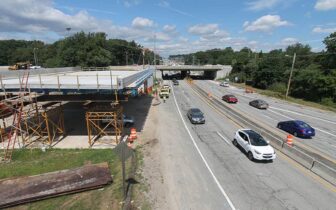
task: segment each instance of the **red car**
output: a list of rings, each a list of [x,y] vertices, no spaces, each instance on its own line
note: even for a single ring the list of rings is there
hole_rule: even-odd
[[[229,103],[237,103],[238,101],[238,99],[233,95],[225,95],[222,97],[222,101],[223,100]]]

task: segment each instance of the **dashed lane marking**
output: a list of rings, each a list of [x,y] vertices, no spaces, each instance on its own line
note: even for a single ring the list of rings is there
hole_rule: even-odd
[[[222,194],[224,196],[232,210],[236,210],[236,209],[232,202],[223,188],[219,182],[217,178],[210,167],[201,151],[200,150],[189,129],[187,126],[185,121],[183,117],[177,102],[174,91],[174,88],[172,88],[172,90],[174,101],[181,119],[184,125],[186,130],[189,135],[191,140],[192,140],[193,144],[197,151],[204,163],[206,167],[210,173],[215,182]]]
[[[217,134],[229,145],[231,145],[229,142],[220,132],[216,131]]]

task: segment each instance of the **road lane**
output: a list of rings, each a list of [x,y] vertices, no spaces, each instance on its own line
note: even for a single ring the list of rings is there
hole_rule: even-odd
[[[219,189],[211,176],[194,146],[181,120],[177,109],[171,94],[169,99],[157,106],[157,111],[159,114],[158,126],[151,127],[155,133],[156,138],[159,143],[158,161],[160,161],[160,169],[162,172],[162,182],[164,186],[162,189],[164,192],[168,205],[165,209],[201,209],[231,209],[229,204],[225,200]],[[192,133],[193,137],[198,137],[193,133]],[[159,207],[156,209],[163,209]]]
[[[206,125],[196,125],[186,124],[190,129],[195,140],[214,173],[232,201],[238,209],[319,209],[330,209],[334,208],[329,204],[336,202],[335,191],[331,191],[323,187],[319,182],[304,174],[294,166],[281,158],[279,158],[272,163],[257,163],[249,161],[245,155],[237,148],[224,142],[222,138],[218,135],[218,132],[226,139],[232,140],[237,126],[228,119],[218,113],[198,97],[184,81],[180,81],[180,86],[174,88],[177,101],[181,110],[186,116],[186,111],[192,107],[199,107],[206,115]],[[185,115],[185,120],[188,120]]]
[[[283,121],[293,119],[299,119],[309,123],[312,127],[316,128],[316,136],[311,139],[307,139],[295,138],[295,141],[308,145],[314,148],[317,148],[320,152],[325,153],[334,158],[336,158],[336,153],[335,149],[336,145],[336,135],[332,119],[324,119],[332,122],[330,123],[314,120],[316,119],[311,118],[307,118],[300,114],[301,117],[290,112],[284,112],[280,110],[271,108],[277,106],[277,104],[273,104],[272,99],[265,99],[270,105],[270,110],[259,110],[255,108],[248,105],[248,102],[259,97],[254,94],[250,94],[240,93],[238,94],[230,88],[221,87],[212,81],[193,81],[197,84],[203,89],[211,92],[218,97],[220,97],[225,94],[235,94],[239,101],[237,104],[231,104],[242,112],[255,116],[256,120],[269,124],[273,127],[275,127],[279,121]],[[282,132],[285,138],[287,132]],[[294,105],[293,107],[294,111],[296,109]]]

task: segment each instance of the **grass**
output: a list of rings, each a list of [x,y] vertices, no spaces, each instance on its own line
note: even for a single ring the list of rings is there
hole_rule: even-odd
[[[265,90],[261,89],[253,88],[257,93],[271,97],[279,99],[284,100],[301,105],[303,105],[319,109],[324,110],[326,110],[336,112],[336,107],[323,105],[322,104],[304,100],[302,99],[290,97],[290,96],[286,99],[285,95],[278,92],[273,91],[269,90]],[[231,85],[242,88],[245,88],[245,84],[243,83],[231,83]]]
[[[133,196],[132,197],[133,202],[134,200],[133,207],[135,209],[138,207],[143,210],[151,210],[152,208],[150,203],[145,197],[143,194],[148,192],[149,191],[149,187],[145,179],[142,174],[142,168],[144,163],[143,146],[139,146],[137,150],[136,157],[137,162],[136,163],[136,168],[135,179],[139,181],[139,184],[133,186],[132,191]]]
[[[64,150],[56,149],[51,149],[43,152],[39,149],[27,150],[15,150],[13,154],[13,161],[9,163],[0,163],[0,179],[21,176],[35,175],[48,172],[79,167],[88,164],[92,164],[104,162],[108,162],[113,179],[113,183],[107,186],[103,189],[88,191],[71,195],[67,195],[40,201],[15,207],[17,209],[61,209],[120,209],[120,203],[122,200],[122,181],[121,164],[115,153],[110,149],[101,149],[97,150],[89,149],[68,149]],[[126,164],[127,169],[129,169],[131,163],[129,158]]]

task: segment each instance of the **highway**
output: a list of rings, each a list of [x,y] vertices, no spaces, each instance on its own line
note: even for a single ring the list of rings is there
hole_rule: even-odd
[[[180,85],[173,87],[169,100],[159,106],[160,116],[160,121],[165,123],[165,128],[158,131],[158,137],[161,150],[160,159],[163,163],[163,177],[167,200],[170,209],[334,209],[336,202],[336,188],[310,172],[292,160],[278,152],[278,158],[272,162],[251,162],[242,151],[231,144],[235,132],[239,126],[215,110],[184,81],[180,81]],[[206,121],[205,125],[192,125],[186,116],[187,110],[193,107],[201,108],[205,115]],[[207,81],[198,81],[206,86],[210,86]]]
[[[301,120],[306,122],[316,129],[316,136],[311,139],[294,138],[294,141],[307,145],[315,149],[320,153],[324,153],[336,160],[336,114],[332,112],[319,110],[317,109],[286,102],[281,100],[275,99],[257,94],[248,94],[242,89],[230,86],[231,87],[223,87],[219,86],[219,83],[209,80],[205,81],[205,80],[193,81],[203,89],[210,92],[215,96],[220,98],[226,94],[234,94],[238,99],[238,104],[233,104],[231,105],[244,113],[251,115],[257,120],[265,123],[275,128],[278,122],[295,119],[296,120]],[[259,110],[253,107],[249,106],[248,102],[255,99],[262,99],[269,103],[270,107],[268,110]],[[278,129],[279,131],[283,133],[285,139],[287,133]]]

